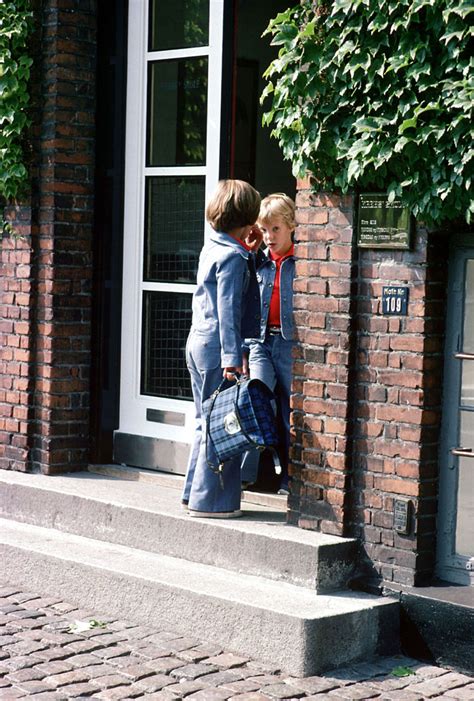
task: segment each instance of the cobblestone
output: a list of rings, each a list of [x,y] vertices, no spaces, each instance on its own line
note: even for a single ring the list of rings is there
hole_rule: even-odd
[[[0,588],[0,699],[34,698],[39,701],[66,701],[73,698],[89,698],[109,701],[142,698],[152,701],[253,701],[351,701],[375,699],[379,701],[423,701],[430,698],[448,701],[469,701],[474,698],[474,678],[402,656],[379,658],[317,676],[300,679],[280,672],[277,668],[225,650],[221,646],[171,632],[157,630],[125,620],[114,620],[52,597],[44,597],[6,585]],[[70,627],[75,621],[86,622],[92,619],[103,622],[105,627],[71,633]],[[392,673],[396,667],[408,667],[413,673],[399,678]]]

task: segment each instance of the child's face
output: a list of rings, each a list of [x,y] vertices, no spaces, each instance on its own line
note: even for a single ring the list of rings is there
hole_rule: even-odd
[[[275,254],[281,256],[288,252],[292,244],[292,237],[293,229],[289,227],[283,218],[279,217],[275,217],[258,223],[262,231],[264,244]]]

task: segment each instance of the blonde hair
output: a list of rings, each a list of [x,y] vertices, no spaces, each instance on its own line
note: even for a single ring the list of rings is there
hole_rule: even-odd
[[[258,221],[264,223],[276,217],[280,217],[290,229],[294,230],[296,226],[295,215],[295,209],[296,209],[294,201],[284,193],[274,193],[269,195],[262,200],[259,214]]]
[[[236,228],[255,224],[259,213],[261,200],[260,194],[247,182],[234,179],[227,179],[219,182],[206,207],[206,219],[214,230],[227,233]]]

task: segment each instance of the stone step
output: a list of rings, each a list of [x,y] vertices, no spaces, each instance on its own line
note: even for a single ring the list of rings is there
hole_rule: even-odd
[[[56,476],[0,471],[0,517],[6,518],[90,538],[245,573],[288,582],[294,585],[324,592],[346,587],[356,562],[356,541],[307,531],[285,524],[285,514],[267,507],[243,503],[244,518],[235,520],[191,519],[182,509],[176,490],[160,485],[120,480],[87,472]]]
[[[315,675],[326,669],[368,658],[376,654],[390,654],[398,637],[398,602],[359,593],[339,592],[329,595],[318,595],[313,591],[284,582],[277,582],[253,575],[234,572],[206,564],[192,562],[117,544],[96,540],[50,528],[0,518],[0,553],[7,582],[18,586],[27,583],[29,588],[46,594],[63,597],[84,608],[179,632],[221,644],[231,651],[245,654],[297,676]],[[83,515],[80,511],[76,516],[79,521]],[[45,496],[37,491],[36,497]]]
[[[184,477],[180,475],[142,468],[124,465],[110,464],[92,464],[88,466],[88,471],[92,473],[116,478],[124,480],[146,482],[152,485],[158,485],[173,488],[179,491],[178,498],[180,498],[184,483]],[[271,493],[258,492],[250,489],[242,491],[242,501],[245,503],[270,507],[274,510],[286,513],[287,509],[287,496]]]

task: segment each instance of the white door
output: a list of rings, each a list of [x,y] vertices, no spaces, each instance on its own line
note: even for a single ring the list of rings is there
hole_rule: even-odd
[[[184,473],[189,442],[193,434],[193,408],[189,379],[185,363],[185,343],[191,321],[191,303],[199,253],[204,240],[206,199],[217,183],[219,175],[220,115],[221,99],[223,0],[129,0],[124,236],[124,254],[120,420],[114,443],[115,461]]]

